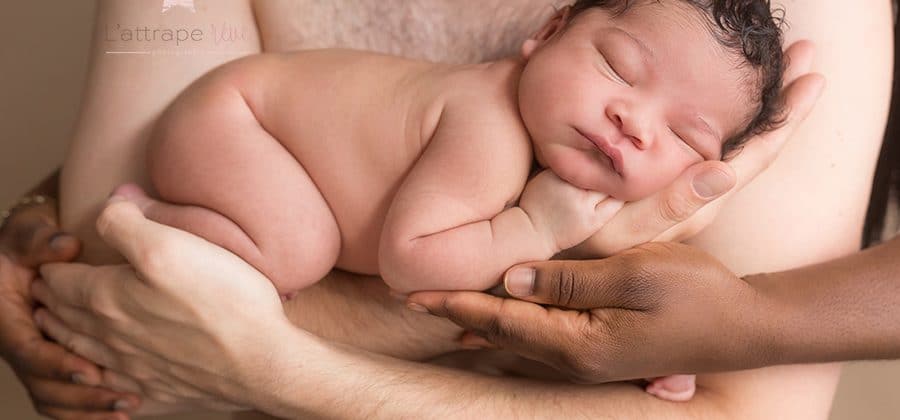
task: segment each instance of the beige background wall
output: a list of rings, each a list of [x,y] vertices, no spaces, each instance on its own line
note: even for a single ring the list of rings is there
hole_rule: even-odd
[[[91,0],[60,1],[56,0],[34,0],[18,1],[4,0],[0,18],[0,207],[5,207],[59,164],[63,158],[65,146],[75,118],[86,67],[94,4]],[[845,371],[832,416],[833,420],[868,419],[900,419],[900,362],[853,363]],[[25,420],[39,418],[32,413],[26,393],[4,364],[0,371],[0,418]]]

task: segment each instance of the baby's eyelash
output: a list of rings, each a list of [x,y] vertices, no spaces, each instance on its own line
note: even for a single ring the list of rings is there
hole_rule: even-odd
[[[698,151],[689,143],[682,137],[670,127],[668,127],[670,131],[676,138],[696,153],[702,156],[702,155],[703,154]]]
[[[609,70],[613,77],[622,83],[631,86],[631,83],[624,79],[621,75],[608,60],[605,55],[601,53],[602,58],[606,68]]]

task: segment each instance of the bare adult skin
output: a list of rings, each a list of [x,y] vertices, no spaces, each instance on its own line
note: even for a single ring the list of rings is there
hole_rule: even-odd
[[[723,220],[696,239],[734,269],[740,271],[764,271],[830,258],[854,250],[862,212],[860,207],[870,179],[860,173],[869,174],[881,132],[880,122],[872,122],[871,115],[882,115],[887,100],[883,94],[889,67],[884,57],[889,47],[887,3],[872,7],[847,10],[838,2],[799,2],[789,3],[789,12],[796,16],[788,40],[808,37],[829,46],[816,69],[823,71],[830,80],[831,96],[823,97],[823,105],[799,133],[782,158],[762,178],[733,198],[732,204],[723,210]],[[103,99],[88,100],[76,139],[63,196],[63,224],[82,233],[89,232],[93,216],[97,214],[103,196],[117,183],[140,177],[139,145],[143,131],[166,101],[165,95],[181,88],[171,78],[153,83],[152,74],[141,74],[139,63],[118,63],[105,59],[95,66],[91,88],[98,91],[111,80],[113,70],[138,70],[121,79],[164,96],[137,105],[140,109],[128,113],[111,128],[105,120],[109,107],[128,108],[126,99],[134,100],[133,92],[107,91]],[[672,417],[678,414],[713,413],[734,417],[742,413],[783,417],[821,417],[826,410],[835,379],[835,369],[818,367],[778,369],[710,377],[700,382],[705,388],[692,403],[676,407],[655,401],[629,387],[615,386],[579,389],[566,388],[558,397],[573,401],[589,400],[593,407],[627,414],[629,409],[648,413],[658,409],[659,414]],[[289,46],[290,33],[299,34],[315,25],[277,25],[278,19],[294,19],[290,7],[307,7],[303,16],[320,17],[319,13],[309,13],[315,6],[299,2],[291,3],[260,3],[256,13],[267,50]],[[334,302],[333,298],[310,299],[311,305],[290,305],[292,319],[300,319],[308,308],[312,317],[298,324],[315,332],[321,308]],[[352,315],[368,321],[376,318],[368,308],[388,305],[389,299],[362,298]],[[482,12],[467,19],[460,11],[457,23],[481,23],[474,27],[503,33],[485,22],[510,22]],[[396,401],[415,401],[415,391],[436,393],[447,387],[427,387],[429,378],[416,376],[425,386],[410,386]],[[856,25],[868,27],[867,41],[880,40],[885,45],[864,51],[854,46],[863,41],[853,37]],[[801,382],[795,399],[787,403],[778,398],[779,388],[772,384]],[[847,84],[853,77],[845,62],[855,62],[854,71],[859,68],[881,69],[861,83]],[[503,386],[504,382],[487,382],[464,375],[460,386],[474,391],[486,385]],[[94,262],[102,261],[102,248],[95,236],[89,236],[85,248]],[[384,416],[403,415],[402,409],[416,406],[397,403],[371,411]],[[856,147],[847,150],[840,149],[841,132],[853,132]],[[381,399],[361,397],[357,408],[347,400],[347,410],[366,410],[366,404],[377,404]],[[841,39],[833,39],[827,29],[838,21],[846,30]],[[417,1],[393,6],[414,14],[423,5]],[[384,359],[376,358],[385,368],[420,369]],[[379,345],[388,348],[403,341],[393,339],[389,328]],[[778,191],[781,198],[762,209],[756,203]],[[828,153],[839,149],[843,151],[840,164],[832,168]],[[233,5],[237,15],[250,8],[222,1],[219,12]],[[324,322],[317,327],[338,336],[343,331]],[[471,403],[470,399],[445,399],[448,407]],[[883,15],[885,21],[874,26],[884,32],[883,36],[872,36],[872,22],[879,22]],[[457,6],[458,11],[474,9],[460,2],[447,2],[447,7]],[[374,377],[372,391],[391,384]],[[412,354],[414,345],[434,340],[421,340],[401,347]],[[793,382],[785,378],[802,372],[806,379]],[[105,11],[128,13],[110,2]],[[531,10],[524,3],[510,6],[514,11]],[[96,179],[100,185],[76,184],[83,179]],[[802,221],[790,217],[780,222],[779,215],[803,215]],[[469,48],[487,43],[476,36]],[[375,7],[374,2],[343,9]],[[91,170],[100,166],[110,174],[99,174]],[[472,393],[482,397],[493,395],[486,390]],[[822,224],[835,227],[825,233],[819,228]],[[152,12],[132,11],[139,16],[150,16]],[[101,154],[91,160],[86,157],[87,152]],[[779,237],[779,232],[793,232],[790,237]],[[326,290],[324,285],[306,296]],[[357,289],[346,288],[351,298]],[[786,185],[777,181],[785,179],[794,180]],[[845,109],[842,104],[850,102],[855,106]],[[427,22],[434,14],[419,17]],[[403,315],[414,323],[422,320]],[[351,15],[335,14],[335,20]],[[453,52],[450,47],[435,51]],[[192,78],[179,73],[185,82]],[[827,215],[820,208],[831,209]],[[190,67],[199,73],[203,69]],[[734,244],[744,244],[740,250]],[[177,66],[177,60],[168,63]]]
[[[510,270],[504,287],[516,300],[475,293],[422,292],[411,296],[409,301],[437,316],[447,317],[470,332],[461,340],[471,347],[500,348],[548,364],[579,383],[599,383],[678,373],[731,371],[787,364],[900,358],[900,328],[894,323],[900,303],[900,237],[848,257],[788,271],[738,277],[711,256],[692,247],[675,243],[648,243],[600,261],[558,261],[521,265]]]

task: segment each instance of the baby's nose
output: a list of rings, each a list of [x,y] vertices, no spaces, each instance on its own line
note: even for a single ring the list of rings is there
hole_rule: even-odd
[[[650,133],[648,128],[641,117],[626,105],[619,103],[615,103],[607,107],[607,116],[622,136],[622,140],[626,140],[630,142],[637,148],[641,150],[646,150],[652,145]]]

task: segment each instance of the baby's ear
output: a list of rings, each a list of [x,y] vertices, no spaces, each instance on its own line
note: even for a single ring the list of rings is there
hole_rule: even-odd
[[[539,31],[534,34],[528,39],[524,41],[521,50],[522,57],[527,60],[529,59],[535,49],[536,49],[562,30],[568,23],[571,7],[565,6],[557,11],[544,25]]]

